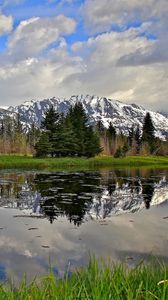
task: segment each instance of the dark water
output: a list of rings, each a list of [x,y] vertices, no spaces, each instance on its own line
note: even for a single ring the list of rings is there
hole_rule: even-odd
[[[168,170],[147,169],[115,170],[43,173],[14,173],[8,172],[0,173],[0,280],[13,276],[17,282],[26,272],[28,279],[46,272],[50,261],[56,274],[62,276],[67,268],[71,271],[76,267],[87,263],[89,253],[93,253],[98,256],[109,257],[115,260],[123,260],[128,259],[134,263],[139,259],[150,256],[151,254],[159,256],[167,260],[168,237],[167,233],[168,217]]]

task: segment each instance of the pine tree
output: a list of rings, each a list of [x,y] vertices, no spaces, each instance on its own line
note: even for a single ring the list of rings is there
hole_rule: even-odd
[[[122,148],[123,147],[119,146],[116,151],[114,155],[114,158],[119,158],[123,157],[123,153]]]
[[[64,119],[59,125],[58,131],[56,131],[53,135],[53,147],[55,156],[71,156],[75,155],[78,151],[76,136],[75,136],[71,122],[68,120]]]
[[[111,121],[109,124],[108,130],[107,128],[106,133],[106,138],[103,140],[106,142],[106,146],[107,150],[109,147],[109,151],[108,149],[110,155],[113,155],[115,153],[116,143],[116,130],[113,126]]]
[[[148,144],[150,148],[150,152],[153,152],[155,148],[155,128],[154,126],[151,118],[150,113],[147,113],[144,119],[142,134],[142,141],[143,143],[147,143]]]
[[[71,107],[69,112],[67,116],[67,120],[72,124],[72,129],[74,134],[75,142],[75,143],[77,147],[77,155],[80,156],[88,156],[90,157],[95,155],[101,152],[102,149],[101,149],[99,140],[96,133],[91,126],[88,125],[89,121],[89,119],[83,107],[82,103],[78,102],[73,106],[75,107]]]
[[[75,107],[71,107],[67,116],[72,125],[73,131],[75,136],[76,142],[78,146],[78,156],[85,156],[85,139],[88,121],[88,118],[83,107],[82,103],[78,102],[73,106]]]
[[[49,137],[48,133],[44,132],[42,132],[42,133],[39,140],[36,144],[35,146],[36,152],[36,156],[39,157],[43,157],[50,156],[52,152],[52,145],[50,144]]]
[[[148,142],[150,142],[151,139],[155,138],[154,131],[155,133],[155,129],[151,118],[150,113],[147,113],[144,119],[142,133],[142,141],[145,142],[143,141]]]
[[[135,132],[135,137],[136,147],[137,153],[139,153],[141,145],[141,135],[139,125],[138,125]]]
[[[116,138],[116,130],[112,124],[112,121],[111,123],[110,121],[109,126],[107,130],[107,133],[108,137],[112,139],[114,142]]]
[[[48,111],[47,111],[43,120],[41,124],[41,128],[45,130],[50,132],[50,133],[55,131],[57,124],[57,123],[59,119],[59,114],[55,111],[53,106],[51,106]]]
[[[124,156],[126,156],[127,151],[128,153],[129,147],[128,143],[125,143],[122,148],[123,157]]]
[[[53,157],[58,156],[87,156],[91,157],[101,152],[101,150],[98,136],[94,131],[91,126],[88,125],[88,118],[83,107],[81,103],[76,103],[69,111],[65,117],[63,114],[57,114],[52,107],[50,109],[46,114],[41,127],[43,131],[42,132],[39,140],[36,146],[36,156],[51,156]]]
[[[62,134],[63,138],[64,152],[67,156],[77,156],[79,150],[78,139],[74,131],[73,126],[69,118],[65,118],[63,126]]]
[[[41,132],[40,137],[38,141],[35,146],[36,152],[36,156],[52,156],[52,157],[56,156],[60,156],[60,143],[62,142],[62,138],[61,134],[62,124],[64,117],[55,111],[53,106],[51,106],[47,112],[46,110],[45,116],[41,124]]]
[[[101,120],[99,120],[98,122],[97,120],[96,129],[96,131],[100,134],[98,135],[103,135],[105,132],[105,128]]]
[[[49,147],[48,145],[48,149],[50,149],[50,153],[52,157],[55,155],[54,143],[56,134],[59,133],[59,121],[60,115],[55,111],[53,106],[51,106],[47,112],[46,111],[45,117],[41,124],[41,128],[43,129],[46,134],[45,136],[45,138],[47,134],[48,136],[46,143],[48,139]]]
[[[94,132],[92,127],[90,125],[89,128],[88,126],[86,130],[85,143],[85,156],[90,157],[92,157],[99,154],[101,151],[102,153],[102,148],[100,146],[100,141],[98,135]]]

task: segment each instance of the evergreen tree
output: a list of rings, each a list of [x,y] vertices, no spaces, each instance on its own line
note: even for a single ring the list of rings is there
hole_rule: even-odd
[[[55,151],[54,146],[55,138],[56,134],[59,134],[59,121],[60,115],[55,111],[53,106],[51,106],[47,112],[46,111],[45,117],[41,124],[41,127],[46,134],[45,137],[45,141],[47,144],[47,140],[49,144],[47,148],[50,149],[50,153],[52,157],[55,155]],[[48,137],[46,140],[46,135],[48,135]]]
[[[78,139],[74,131],[73,126],[69,118],[65,118],[65,119],[62,132],[63,139],[64,151],[65,155],[70,156],[75,156],[77,155],[79,150]]]
[[[129,147],[128,143],[126,143],[122,146],[124,147],[119,146],[116,151],[114,155],[115,158],[120,158],[125,157],[127,152],[128,152],[129,148]]]
[[[55,111],[53,106],[51,106],[47,112],[46,111],[45,116],[41,124],[41,127],[42,131],[40,135],[39,141],[37,142],[35,146],[36,152],[36,156],[52,156],[52,157],[56,156],[60,156],[60,144],[62,140],[61,130],[62,128],[62,124],[64,117]]]
[[[101,149],[99,140],[96,133],[91,126],[88,125],[89,121],[89,119],[83,107],[82,103],[78,102],[77,102],[74,107],[71,107],[69,113],[67,117],[70,121],[72,125],[73,130],[75,137],[75,141],[77,145],[78,150],[77,155],[80,156],[86,156],[90,157],[95,155],[101,152]]]
[[[116,130],[113,126],[111,121],[109,124],[108,130],[107,128],[106,133],[106,139],[105,137],[104,141],[106,145],[106,149],[108,149],[110,155],[113,155],[115,153],[116,143]]]
[[[43,157],[50,156],[52,152],[52,145],[50,144],[49,137],[48,133],[44,132],[42,132],[38,142],[37,142],[35,146],[36,152],[36,156],[39,157]]]
[[[78,152],[77,141],[75,134],[73,130],[73,127],[69,119],[64,118],[60,123],[59,126],[58,131],[54,133],[53,138],[53,147],[55,155],[56,156],[72,156],[74,155]]]
[[[115,141],[116,137],[116,130],[112,124],[112,121],[111,123],[110,121],[109,126],[107,130],[107,133],[108,137],[114,141]]]
[[[123,147],[119,146],[116,151],[114,155],[114,158],[119,158],[123,157],[123,153],[122,148]]]
[[[67,113],[67,118],[72,125],[73,130],[75,137],[76,142],[78,146],[78,156],[85,156],[85,144],[88,121],[88,118],[83,107],[82,103],[78,102],[73,106],[75,107],[71,107],[68,114]]]
[[[98,135],[94,132],[92,127],[90,125],[89,128],[88,126],[86,130],[85,143],[85,156],[90,157],[97,155],[101,152],[102,152],[102,148],[100,146],[100,141]]]
[[[137,153],[139,153],[141,145],[141,135],[139,125],[138,125],[135,132],[135,139],[136,145]]]
[[[96,131],[100,134],[98,135],[103,135],[105,132],[105,128],[101,120],[99,120],[96,125]]]
[[[147,113],[144,119],[142,134],[142,141],[143,143],[147,143],[149,145],[151,153],[152,151],[153,153],[155,146],[155,128],[152,121],[150,114],[151,113]]]
[[[128,153],[129,147],[128,143],[125,143],[122,148],[123,157],[124,156],[126,156],[127,151]]]
[[[155,134],[155,129],[151,118],[150,113],[147,113],[144,119],[142,133],[142,141],[145,142],[150,142],[152,138],[153,140],[155,137],[154,132]]]
[[[91,157],[101,152],[100,144],[99,143],[99,139],[94,131],[88,124],[88,118],[83,107],[81,103],[76,103],[69,111],[66,116],[57,114],[51,106],[50,110],[46,114],[44,119],[42,123],[42,127],[43,131],[39,140],[36,146],[36,155],[39,156],[76,156],[87,156]]]
[[[51,106],[48,111],[47,111],[43,120],[41,124],[41,128],[45,130],[50,132],[50,133],[55,131],[59,118],[59,114],[55,111],[53,106]]]

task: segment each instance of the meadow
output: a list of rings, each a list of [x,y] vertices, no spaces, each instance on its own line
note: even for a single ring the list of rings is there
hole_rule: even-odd
[[[37,158],[29,156],[4,155],[3,155],[0,155],[0,169],[21,169],[28,170],[37,169],[41,170],[48,169],[53,170],[51,169],[65,168],[65,169],[69,168],[74,167],[82,169],[102,167],[143,167],[147,167],[147,166],[159,168],[165,167],[164,168],[168,167],[168,157],[160,156],[130,156],[122,158],[115,158],[111,156],[99,156],[92,158],[86,158],[78,157],[74,158],[70,157],[60,158]]]

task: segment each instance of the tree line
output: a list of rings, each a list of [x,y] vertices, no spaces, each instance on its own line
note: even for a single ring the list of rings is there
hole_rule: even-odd
[[[103,149],[103,153],[107,155],[112,155],[117,158],[118,157],[123,157],[127,155],[164,155],[168,155],[168,139],[164,141],[155,136],[155,128],[151,117],[149,112],[144,118],[142,129],[138,126],[133,125],[128,131],[128,136],[125,135],[121,132],[117,134],[117,133],[111,122],[110,122],[108,130],[103,126],[100,121],[97,125],[97,129],[98,129],[101,142],[101,145]]]
[[[4,117],[0,124],[0,153],[9,154],[14,154],[33,155],[39,157],[51,157],[80,156],[91,157],[99,154],[108,155],[112,155],[115,157],[123,157],[127,155],[168,155],[168,141],[163,141],[156,137],[155,136],[155,129],[149,112],[145,116],[142,128],[133,126],[129,130],[127,137],[121,132],[117,131],[110,121],[108,128],[104,127],[101,121],[98,121],[96,125],[91,126],[89,122],[89,118],[85,111],[81,102],[77,102],[73,107],[72,105],[66,115],[56,112],[53,106],[50,107],[46,113],[39,129],[33,123],[27,132],[25,132],[19,115],[14,119],[8,116]]]
[[[10,116],[6,116],[1,120],[0,125],[0,153],[3,154],[11,154],[30,155],[35,154],[34,148],[40,133],[40,129],[36,128],[34,124],[32,124],[27,133],[24,130],[19,113],[18,115],[17,113],[16,118],[11,118]]]

